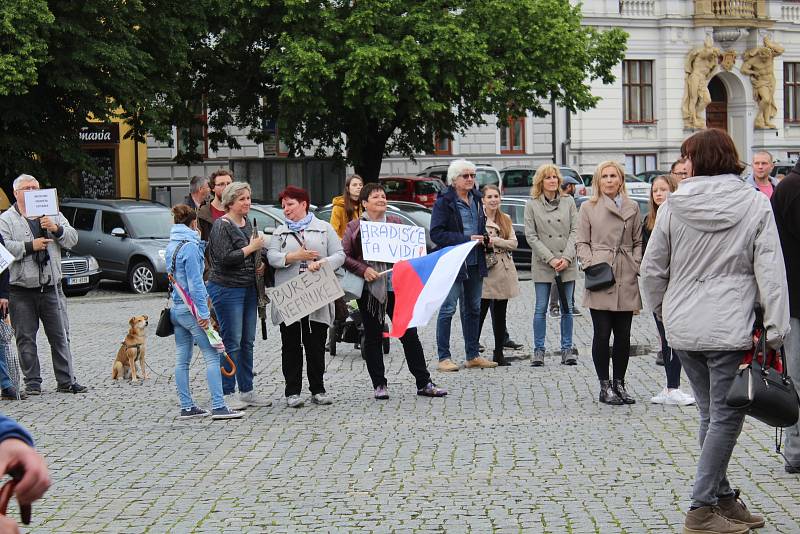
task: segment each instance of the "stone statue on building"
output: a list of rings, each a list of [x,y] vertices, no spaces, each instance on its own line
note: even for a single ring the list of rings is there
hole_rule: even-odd
[[[707,35],[703,46],[695,48],[688,53],[685,62],[684,69],[686,74],[685,85],[685,93],[682,105],[682,110],[685,127],[701,129],[707,127],[703,114],[711,99],[708,89],[708,83],[716,71],[722,52],[719,48],[713,46],[713,39]]]
[[[764,47],[759,47],[746,51],[743,56],[744,61],[740,73],[750,76],[751,80],[754,98],[758,106],[758,112],[755,119],[755,128],[762,129],[772,129],[777,128],[771,119],[777,114],[777,108],[774,101],[774,96],[776,85],[776,79],[774,73],[774,58],[784,53],[784,48],[771,40],[767,35],[763,40]]]

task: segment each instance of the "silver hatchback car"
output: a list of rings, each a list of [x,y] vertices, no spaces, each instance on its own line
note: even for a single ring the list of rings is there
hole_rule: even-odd
[[[134,292],[144,294],[166,287],[165,251],[173,221],[171,210],[162,204],[146,200],[120,199],[80,199],[66,198],[61,201],[61,211],[78,233],[78,243],[72,250],[77,253],[96,257],[102,271],[101,278],[126,281]]]

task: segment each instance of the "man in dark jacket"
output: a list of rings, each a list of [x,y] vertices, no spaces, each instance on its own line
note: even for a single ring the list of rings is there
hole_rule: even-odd
[[[797,389],[800,382],[800,162],[798,162],[789,174],[776,186],[771,201],[783,252],[790,302],[790,331],[785,340],[785,346],[788,370]],[[787,430],[785,445],[786,471],[790,473],[800,473],[800,424],[797,424]]]
[[[190,181],[190,194],[186,196],[182,203],[196,210],[205,203],[210,192],[209,183],[203,176],[193,176]]]
[[[450,334],[452,317],[459,301],[462,328],[465,345],[467,368],[494,368],[498,364],[481,357],[479,353],[480,315],[482,280],[488,273],[482,246],[476,246],[469,254],[457,278],[439,310],[437,329],[438,369],[442,371],[458,371],[459,367],[452,360],[450,350]],[[485,230],[485,216],[482,204],[482,195],[475,186],[476,166],[470,162],[462,159],[451,162],[448,171],[448,189],[438,197],[432,210],[430,237],[439,248],[462,244],[471,240],[483,241]]]

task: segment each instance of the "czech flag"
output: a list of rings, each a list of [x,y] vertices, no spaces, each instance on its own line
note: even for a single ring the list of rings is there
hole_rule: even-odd
[[[470,241],[459,245],[449,246],[425,256],[399,262],[394,265],[392,272],[392,284],[395,294],[395,305],[392,320],[392,328],[387,337],[401,338],[407,329],[427,324],[434,312],[439,308],[451,289],[462,265],[472,248],[477,245],[477,241]]]

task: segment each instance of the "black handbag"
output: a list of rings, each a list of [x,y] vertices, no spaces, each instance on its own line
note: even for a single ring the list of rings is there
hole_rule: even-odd
[[[155,331],[156,336],[161,337],[168,337],[174,335],[174,326],[171,320],[170,309],[172,287],[170,283],[168,288],[167,297],[167,302],[165,306],[161,311]],[[181,248],[188,241],[181,241],[176,248],[172,259],[171,270],[167,273],[172,276],[175,271],[177,255]]]
[[[618,245],[615,249],[611,264],[603,262],[588,266],[584,269],[585,281],[584,285],[587,290],[594,291],[605,289],[611,287],[616,283],[612,265],[622,244],[626,228],[627,223],[624,224]]]
[[[745,410],[747,414],[770,426],[783,428],[792,426],[797,423],[800,410],[800,402],[792,380],[788,375],[784,347],[779,352],[783,369],[780,373],[768,363],[766,336],[764,331],[761,336],[751,362],[740,365],[728,392],[726,399],[728,406]],[[759,362],[757,356],[760,350],[764,361]]]

